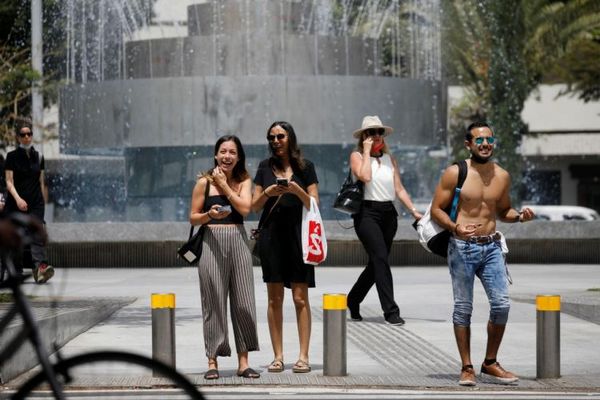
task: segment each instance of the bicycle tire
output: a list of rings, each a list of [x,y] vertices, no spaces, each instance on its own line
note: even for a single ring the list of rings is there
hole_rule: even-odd
[[[193,400],[204,400],[204,398],[194,385],[184,376],[172,367],[162,362],[144,356],[131,353],[116,351],[102,351],[96,352],[85,353],[64,359],[53,365],[54,372],[61,381],[67,376],[69,371],[76,367],[103,362],[113,362],[136,365],[142,367],[158,372],[161,376],[171,381],[172,386],[180,389]],[[48,380],[43,371],[33,376],[22,385],[15,394],[12,399],[17,400],[25,399],[33,390]]]

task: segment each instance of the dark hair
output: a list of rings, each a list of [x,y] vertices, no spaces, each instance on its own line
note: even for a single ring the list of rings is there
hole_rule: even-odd
[[[290,123],[283,121],[274,121],[267,131],[267,135],[269,135],[271,131],[275,126],[279,126],[287,132],[288,136],[288,154],[290,163],[293,171],[298,172],[302,171],[305,167],[305,163],[300,149],[297,142],[297,138],[294,129]],[[280,159],[276,156],[271,143],[269,143],[269,149],[271,153],[270,163],[283,170]]]
[[[29,128],[30,132],[31,131],[32,133],[33,129],[32,123],[26,120],[20,120],[15,126],[15,134],[19,134],[23,128]]]
[[[489,128],[492,133],[493,136],[494,134],[493,130],[491,127],[487,122],[483,121],[476,121],[472,123],[467,127],[465,136],[465,140],[469,142],[473,139],[473,136],[471,131],[476,128]]]
[[[214,155],[217,156],[220,146],[225,142],[230,141],[234,142],[237,148],[238,156],[238,161],[233,169],[232,173],[232,177],[235,181],[239,182],[243,181],[249,177],[246,167],[246,158],[244,149],[240,140],[236,135],[223,135],[216,141],[214,149]],[[214,167],[202,175],[212,182],[212,173],[214,169],[218,164],[216,159],[214,159]]]

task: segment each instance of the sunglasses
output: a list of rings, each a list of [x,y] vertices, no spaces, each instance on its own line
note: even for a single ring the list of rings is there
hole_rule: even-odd
[[[369,136],[373,136],[377,135],[382,136],[385,134],[385,129],[381,128],[376,128],[378,129],[369,129],[365,130],[366,135]]]
[[[286,137],[286,135],[282,133],[274,135],[267,135],[267,140],[271,142],[275,140],[276,139],[280,141],[285,139]]]
[[[495,142],[495,137],[491,136],[489,137],[478,137],[474,139],[474,143],[477,145],[479,145],[483,144],[484,140],[487,140],[487,143],[491,145],[493,145]]]
[[[19,137],[23,138],[27,136],[32,137],[33,135],[33,133],[31,132],[27,132],[23,133],[19,132],[18,135]]]

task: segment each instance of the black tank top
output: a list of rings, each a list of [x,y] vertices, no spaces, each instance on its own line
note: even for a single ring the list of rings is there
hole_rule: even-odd
[[[232,211],[228,216],[222,219],[211,219],[207,224],[243,224],[243,218],[241,214],[232,206],[230,202],[225,195],[217,195],[215,196],[208,196],[205,200],[204,209],[209,210],[214,205],[218,204],[222,206],[228,205],[231,206]]]

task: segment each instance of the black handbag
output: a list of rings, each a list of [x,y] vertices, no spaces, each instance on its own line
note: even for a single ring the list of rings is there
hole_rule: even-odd
[[[180,247],[177,251],[178,255],[185,260],[188,264],[192,265],[196,263],[199,259],[202,253],[202,247],[203,235],[205,230],[205,226],[201,225],[195,234],[193,233],[194,229],[194,226],[191,226],[190,231],[189,238],[187,242]]]
[[[202,253],[202,247],[203,237],[205,229],[205,225],[201,225],[196,233],[194,234],[194,228],[193,224],[190,228],[189,238],[187,242],[177,249],[177,254],[182,258],[189,264],[192,265],[196,263],[199,259]],[[204,195],[205,203],[209,193],[210,186],[210,182],[207,181],[206,187]],[[203,205],[202,211],[205,211],[205,207]]]
[[[360,211],[364,193],[364,185],[362,181],[358,180],[353,182],[351,169],[350,168],[346,179],[343,183],[334,201],[333,208],[339,211],[350,214],[355,214]]]

